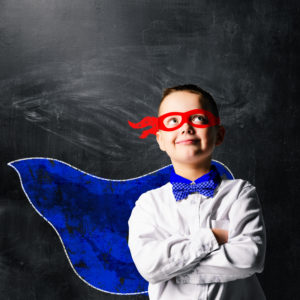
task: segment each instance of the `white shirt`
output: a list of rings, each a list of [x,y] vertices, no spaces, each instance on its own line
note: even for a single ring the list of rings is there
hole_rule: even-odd
[[[266,298],[255,274],[263,271],[266,246],[266,233],[259,200],[254,186],[244,180],[239,179],[231,180],[223,179],[216,189],[213,197],[209,198],[197,193],[190,194],[187,198],[180,201],[176,201],[172,192],[172,186],[170,182],[161,187],[142,194],[136,202],[128,222],[129,226],[129,238],[128,243],[133,260],[139,272],[149,283],[148,291],[150,300],[220,300],[261,300]],[[220,246],[210,228],[220,228],[228,230],[228,242]]]

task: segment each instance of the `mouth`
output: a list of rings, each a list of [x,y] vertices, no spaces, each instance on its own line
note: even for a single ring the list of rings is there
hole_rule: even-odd
[[[188,140],[177,141],[176,144],[194,144],[200,141],[197,139],[186,139]]]

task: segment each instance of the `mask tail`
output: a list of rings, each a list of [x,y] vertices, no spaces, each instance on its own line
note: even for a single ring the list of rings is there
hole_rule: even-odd
[[[150,116],[143,118],[140,122],[136,123],[129,121],[128,122],[131,127],[135,129],[145,128],[146,127],[150,126],[153,128],[148,129],[143,131],[139,138],[146,138],[149,134],[153,134],[155,135],[158,130],[158,119],[155,117],[148,117]]]

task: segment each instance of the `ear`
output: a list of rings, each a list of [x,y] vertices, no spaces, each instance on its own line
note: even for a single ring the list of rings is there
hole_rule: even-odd
[[[225,128],[221,125],[219,125],[217,129],[218,130],[217,132],[217,136],[215,145],[217,146],[221,144],[222,144],[223,140],[224,140],[225,132]]]
[[[163,138],[160,131],[157,131],[156,134],[156,139],[159,146],[162,151],[165,151],[164,143],[163,142]]]

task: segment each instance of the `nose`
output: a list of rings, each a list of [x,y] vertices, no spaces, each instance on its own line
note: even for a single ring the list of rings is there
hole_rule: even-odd
[[[187,122],[186,122],[181,126],[180,130],[182,134],[185,133],[194,134],[195,132],[195,131],[194,127]]]

